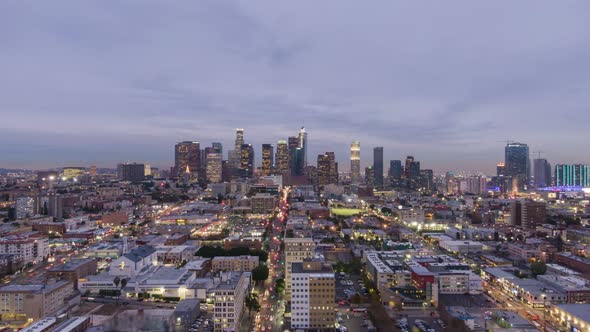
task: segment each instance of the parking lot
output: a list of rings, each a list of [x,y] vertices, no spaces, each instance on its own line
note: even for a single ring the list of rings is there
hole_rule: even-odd
[[[351,297],[357,293],[362,296],[368,294],[361,279],[356,276],[348,274],[337,274],[336,281],[336,298],[339,303],[346,300],[350,300]]]
[[[404,316],[396,318],[393,323],[394,323],[396,329],[395,330],[404,332],[417,330],[425,332],[437,332],[445,330],[447,324],[438,318],[434,317],[422,317],[418,318],[404,315]]]
[[[344,327],[344,330],[348,332],[363,332],[368,331],[364,323],[368,316],[367,314],[358,313],[354,313],[347,310],[348,309],[342,308],[337,313],[337,320],[339,325]]]

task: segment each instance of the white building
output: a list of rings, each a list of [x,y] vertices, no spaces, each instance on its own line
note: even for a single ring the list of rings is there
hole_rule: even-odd
[[[35,264],[44,260],[49,256],[49,238],[36,233],[28,233],[30,234],[17,235],[13,235],[6,237],[0,239],[0,254],[14,254],[19,256],[23,260],[24,264]]]
[[[439,241],[439,247],[447,251],[457,253],[476,253],[484,251],[487,247],[482,244],[483,243],[466,240],[453,240],[449,241]]]
[[[315,244],[312,238],[284,238],[285,252],[285,297],[288,301],[290,299],[291,281],[291,277],[292,263],[301,262],[305,259],[312,258]]]
[[[243,272],[241,273],[231,273],[224,277],[223,281],[214,289],[214,307],[213,314],[215,331],[234,332],[240,330],[240,324],[244,310],[245,299],[250,288],[251,272]]]
[[[27,218],[32,217],[35,215],[35,199],[31,197],[17,197],[16,200],[16,218],[19,219],[23,219]]]

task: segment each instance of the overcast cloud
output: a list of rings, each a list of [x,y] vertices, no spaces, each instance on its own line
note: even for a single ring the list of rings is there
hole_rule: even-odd
[[[304,122],[309,134],[309,159],[314,163],[316,154],[334,150],[343,170],[347,170],[350,141],[360,139],[364,165],[372,161],[372,146],[384,146],[385,159],[402,159],[410,153],[422,162],[422,168],[491,171],[502,158],[505,139],[527,142],[533,151],[541,151],[552,162],[590,162],[588,151],[590,112],[590,1],[472,1],[346,1],[207,0],[193,1],[4,1],[0,2],[0,167],[43,167],[92,164],[112,167],[117,161],[145,161],[165,168],[173,164],[173,144],[180,140],[197,140],[204,146],[214,141],[223,141],[225,152],[232,147],[235,127],[244,127],[246,141],[255,145],[259,160],[260,145],[295,135]]]

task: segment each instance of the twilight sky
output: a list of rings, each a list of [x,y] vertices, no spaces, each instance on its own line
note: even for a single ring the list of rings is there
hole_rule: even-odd
[[[373,1],[323,0],[274,1],[270,0],[130,1],[27,1],[7,0],[0,3],[0,167],[25,167],[40,168],[70,165],[114,167],[118,161],[139,161],[163,167],[173,165],[173,144],[180,140],[197,140],[204,146],[221,140],[226,152],[233,144],[235,127],[244,127],[246,141],[255,145],[258,164],[261,144],[295,135],[304,121],[309,135],[309,159],[314,163],[318,152],[335,151],[342,170],[348,170],[349,142],[360,139],[364,165],[372,161],[372,146],[384,146],[385,159],[402,159],[409,153],[433,170],[479,170],[491,172],[502,158],[505,139],[527,142],[533,151],[543,151],[550,162],[590,162],[588,152],[590,113],[590,1],[518,0]]]

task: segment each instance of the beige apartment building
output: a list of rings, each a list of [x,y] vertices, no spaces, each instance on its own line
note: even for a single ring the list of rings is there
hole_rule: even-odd
[[[250,272],[259,265],[259,256],[228,256],[226,257],[214,257],[211,262],[211,272],[226,271],[237,271]]]
[[[45,284],[35,284],[21,285],[13,284],[0,288],[0,320],[17,320],[22,321],[33,320],[37,320],[45,316],[55,315],[58,311],[64,307],[67,300],[74,294],[74,284],[71,280],[57,281],[51,279]]]
[[[292,271],[291,326],[295,329],[330,330],[334,328],[335,322],[335,278],[333,269],[330,265],[318,260],[305,260],[302,262],[292,264]]]

